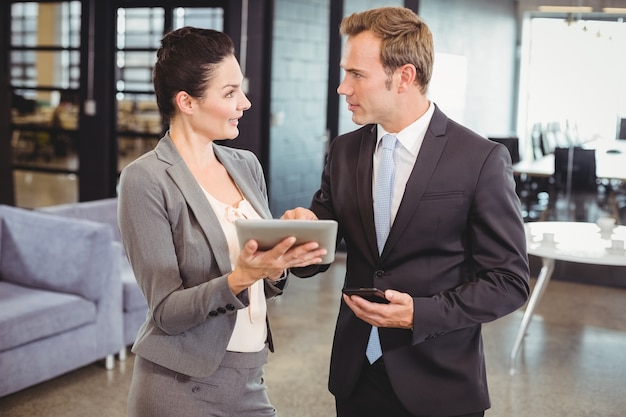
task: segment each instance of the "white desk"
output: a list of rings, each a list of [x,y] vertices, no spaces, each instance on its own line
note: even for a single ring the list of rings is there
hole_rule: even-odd
[[[626,249],[616,250],[611,249],[612,240],[626,241],[626,226],[616,226],[611,233],[601,233],[599,227],[593,223],[569,222],[534,222],[525,224],[528,254],[537,256],[542,258],[542,267],[522,319],[510,356],[510,374],[514,374],[516,370],[516,357],[535,309],[541,298],[551,278],[556,260],[601,265],[626,266]],[[554,233],[554,244],[543,242],[544,233]]]
[[[626,140],[597,140],[582,145],[583,148],[590,149],[595,149],[596,163],[596,175],[598,178],[619,180],[626,181]],[[551,177],[554,173],[554,154],[549,154],[537,160],[523,160],[513,166],[514,173],[538,177]],[[616,150],[620,153],[610,153],[609,150]]]

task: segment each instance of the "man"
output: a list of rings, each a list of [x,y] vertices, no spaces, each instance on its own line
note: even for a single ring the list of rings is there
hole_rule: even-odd
[[[345,241],[347,252],[345,288],[376,287],[383,290],[388,304],[367,301],[363,297],[343,295],[332,349],[329,389],[335,396],[338,417],[399,416],[482,416],[490,405],[481,337],[481,325],[513,312],[527,301],[529,270],[519,201],[515,193],[510,157],[505,147],[480,136],[449,119],[425,96],[431,76],[434,54],[432,36],[426,24],[409,9],[388,7],[357,13],[343,19],[340,30],[347,38],[341,64],[346,74],[337,92],[345,97],[354,122],[364,127],[336,138],[330,147],[320,189],[314,196],[310,209],[299,208],[285,212],[284,218],[333,219],[339,221],[339,238]],[[377,176],[384,171],[381,138],[391,132],[396,138],[390,149],[393,161],[388,238],[377,244],[377,233],[386,227],[375,222],[384,199],[378,196]],[[297,276],[308,277],[325,268],[313,266],[294,270]],[[381,358],[365,358],[369,343],[382,347]]]

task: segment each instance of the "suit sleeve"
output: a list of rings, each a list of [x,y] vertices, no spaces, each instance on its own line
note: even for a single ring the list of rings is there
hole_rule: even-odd
[[[330,180],[330,170],[331,164],[330,160],[333,154],[332,148],[336,141],[331,142],[328,154],[329,159],[325,165],[322,174],[320,189],[314,194],[309,209],[314,212],[319,219],[328,220],[338,220],[333,210],[331,197]],[[291,268],[290,272],[296,276],[302,278],[306,278],[311,277],[319,273],[324,272],[330,268],[330,263],[323,265],[311,265],[306,267],[296,268]],[[338,244],[342,239],[341,234],[341,223],[339,226],[336,248]]]
[[[414,344],[463,328],[492,321],[516,310],[526,302],[529,294],[529,272],[524,227],[518,198],[515,189],[510,159],[505,148],[501,146],[495,146],[485,159],[477,179],[464,235],[466,239],[468,262],[471,267],[473,279],[455,288],[437,293],[429,297],[414,297],[414,316],[413,339]]]
[[[196,273],[201,284],[185,288],[177,254],[185,251],[190,256],[189,249],[176,247],[177,243],[176,234],[185,235],[192,233],[200,236],[200,230],[181,229],[177,226],[173,226],[174,221],[167,208],[171,201],[167,202],[168,187],[164,186],[157,173],[139,164],[129,165],[121,174],[118,215],[121,235],[137,281],[148,303],[154,324],[167,334],[179,334],[208,321],[210,312],[230,303],[236,309],[245,308],[244,303],[233,294],[228,284],[227,274],[217,277],[208,276],[212,257],[208,247],[196,248],[206,253],[201,262],[206,264],[198,264]],[[186,210],[185,205],[177,204],[175,210]],[[178,218],[185,217],[179,213]]]

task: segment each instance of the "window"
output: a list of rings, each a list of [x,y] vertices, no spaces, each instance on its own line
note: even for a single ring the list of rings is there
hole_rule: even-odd
[[[617,136],[619,120],[626,114],[626,85],[623,80],[626,69],[626,56],[623,52],[626,39],[626,25],[616,18],[612,20],[575,19],[570,15],[568,18],[532,18],[527,26],[525,41],[526,48],[522,60],[522,81],[520,99],[520,128],[530,132],[533,126],[541,131],[545,138],[553,138],[556,146],[567,146],[598,139],[614,140]],[[530,133],[520,133],[520,137],[530,137]]]
[[[11,25],[11,86],[34,88],[41,86],[58,86],[64,88],[78,88],[80,71],[79,73],[80,21],[81,12],[79,0],[61,3],[13,3],[11,11],[12,18]],[[44,71],[47,65],[53,71]]]
[[[156,103],[152,81],[152,70],[156,60],[156,52],[160,45],[160,41],[168,29],[168,22],[173,22],[172,26],[176,29],[185,26],[193,26],[223,30],[224,12],[223,8],[186,8],[138,7],[136,8],[118,8],[117,13],[116,64],[116,94],[117,104],[118,170],[121,171],[125,165],[143,153],[153,148],[163,133],[163,127]]]
[[[10,43],[9,47],[10,87],[12,94],[11,125],[11,141],[17,205],[23,207],[35,207],[56,202],[76,202],[78,160],[76,155],[79,112],[78,93],[80,85],[80,45],[81,1],[40,2],[15,2],[11,4]],[[66,189],[64,193],[58,193],[59,188]]]

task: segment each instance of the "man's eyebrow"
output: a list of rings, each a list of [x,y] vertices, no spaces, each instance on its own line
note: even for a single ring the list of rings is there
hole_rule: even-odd
[[[362,72],[362,71],[356,68],[351,68],[341,67],[344,71],[349,72]]]

